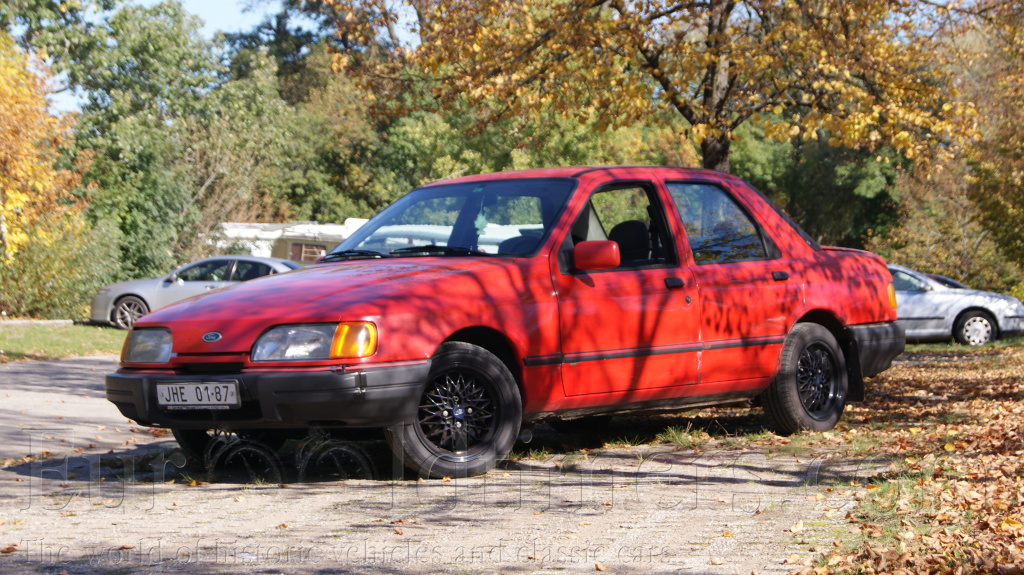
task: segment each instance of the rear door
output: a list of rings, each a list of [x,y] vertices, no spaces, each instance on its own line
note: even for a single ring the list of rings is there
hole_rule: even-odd
[[[802,291],[800,276],[742,204],[723,186],[714,182],[680,181],[666,184],[686,234],[690,263],[699,293],[701,314],[700,329],[703,346],[700,371],[701,383],[710,383],[762,379],[774,375],[783,342],[800,303]]]
[[[621,262],[618,268],[598,271],[561,270],[555,277],[559,306],[563,384],[567,396],[632,392],[692,384],[698,381],[699,315],[693,277],[689,269],[680,265],[673,238],[668,229],[664,207],[655,186],[648,181],[603,187],[591,195],[585,208],[577,218],[562,248],[571,252],[572,245],[585,240],[612,240],[619,244]]]

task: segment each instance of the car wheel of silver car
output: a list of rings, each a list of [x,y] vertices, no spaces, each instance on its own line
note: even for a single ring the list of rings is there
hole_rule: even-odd
[[[482,474],[491,469],[508,454],[518,435],[522,418],[521,396],[514,378],[506,365],[484,348],[462,342],[443,343],[433,358],[430,372],[419,402],[416,421],[385,428],[385,436],[392,450],[407,466],[425,478],[464,477]]]
[[[117,301],[114,308],[113,317],[113,322],[118,328],[125,329],[131,329],[136,320],[149,312],[148,305],[141,299],[134,296],[125,296]]]
[[[795,325],[786,338],[780,360],[780,367],[775,379],[761,397],[766,413],[776,431],[783,435],[803,430],[824,431],[834,428],[844,410],[848,389],[848,382],[845,359],[834,336],[822,326],[808,322]]]
[[[989,314],[981,311],[970,311],[961,315],[955,323],[953,334],[954,340],[963,345],[978,346],[986,344],[996,339],[997,328],[995,322]]]

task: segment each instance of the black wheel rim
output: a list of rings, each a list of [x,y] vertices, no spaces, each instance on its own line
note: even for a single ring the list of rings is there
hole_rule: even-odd
[[[815,343],[805,348],[801,353],[798,361],[796,377],[801,402],[806,413],[811,417],[817,420],[824,420],[831,416],[838,399],[837,394],[837,385],[836,362],[830,349],[823,344]]]
[[[485,378],[471,371],[455,369],[441,372],[429,382],[421,400],[418,413],[419,431],[428,444],[440,455],[452,454],[459,457],[467,457],[486,447],[492,439],[498,419],[497,406],[491,386]]]

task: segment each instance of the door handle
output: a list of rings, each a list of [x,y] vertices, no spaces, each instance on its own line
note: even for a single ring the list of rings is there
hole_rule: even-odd
[[[683,279],[675,277],[670,277],[665,279],[665,284],[667,288],[672,289],[676,289],[685,287],[685,282]]]
[[[782,271],[775,271],[777,272],[772,272],[772,276],[775,281],[784,281],[789,279],[789,273]]]

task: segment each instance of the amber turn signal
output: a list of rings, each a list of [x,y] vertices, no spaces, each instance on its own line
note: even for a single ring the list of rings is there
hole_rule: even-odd
[[[896,294],[894,284],[890,282],[888,285],[888,292],[890,307],[893,309],[897,309],[897,305]]]
[[[376,325],[369,322],[344,322],[337,325],[331,347],[331,359],[362,358],[371,356],[376,352],[378,337]]]

